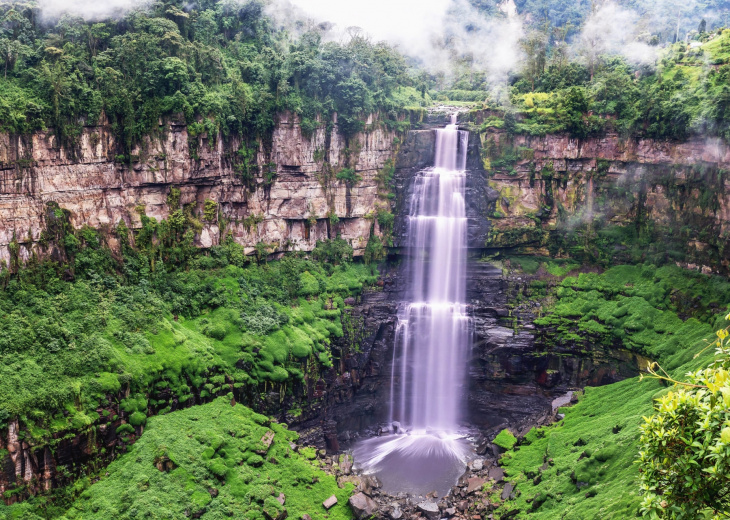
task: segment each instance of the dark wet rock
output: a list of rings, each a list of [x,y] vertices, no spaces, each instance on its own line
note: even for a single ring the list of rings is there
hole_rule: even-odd
[[[481,490],[482,486],[486,483],[486,479],[477,477],[472,477],[467,480],[467,486],[466,491],[468,495],[475,492]]]
[[[349,498],[349,504],[356,518],[360,520],[368,518],[378,510],[378,506],[376,502],[362,492],[361,492]]]
[[[264,517],[268,520],[284,520],[288,517],[288,513],[285,507],[280,510],[271,508],[271,510],[264,505],[263,511]]]
[[[501,467],[496,466],[491,468],[490,469],[488,475],[490,479],[491,479],[498,483],[503,481],[504,477],[504,472]]]
[[[256,451],[259,455],[266,455],[266,454],[274,439],[275,433],[270,430],[265,433],[261,439],[261,443],[263,444],[264,448]]]
[[[343,475],[348,475],[352,472],[353,462],[351,455],[347,454],[341,454],[339,460],[339,466],[341,471]]]
[[[504,487],[501,494],[501,498],[502,500],[506,500],[511,497],[512,493],[514,489],[514,485],[512,483],[508,482],[507,482]]]

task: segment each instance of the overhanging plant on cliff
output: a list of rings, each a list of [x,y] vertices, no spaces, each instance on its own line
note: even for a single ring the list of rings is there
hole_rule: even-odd
[[[730,517],[730,344],[728,328],[718,330],[715,345],[717,358],[709,367],[689,373],[686,381],[675,381],[655,363],[649,367],[650,377],[674,383],[675,388],[659,398],[655,404],[656,414],[647,418],[642,428],[639,458],[641,489],[646,494],[641,507],[644,516],[654,519],[687,519],[706,518],[715,520]],[[730,320],[730,313],[725,319]]]

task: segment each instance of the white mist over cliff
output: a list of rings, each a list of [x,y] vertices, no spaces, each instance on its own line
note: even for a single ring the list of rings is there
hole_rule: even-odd
[[[371,0],[367,2],[333,2],[329,0],[276,0],[269,9],[270,14],[281,23],[293,27],[295,21],[306,17],[315,23],[328,22],[328,37],[337,40],[347,40],[350,27],[357,27],[373,40],[390,42],[433,72],[449,72],[457,60],[466,60],[476,68],[487,72],[490,83],[499,83],[506,79],[508,73],[519,67],[522,61],[522,51],[519,43],[523,33],[522,20],[517,14],[513,0],[506,0],[501,4],[499,15],[490,17],[477,10],[466,0]]]
[[[65,14],[81,17],[87,20],[98,20],[121,17],[131,10],[148,6],[152,0],[38,0],[38,6],[40,7],[42,15],[47,18],[57,18]]]

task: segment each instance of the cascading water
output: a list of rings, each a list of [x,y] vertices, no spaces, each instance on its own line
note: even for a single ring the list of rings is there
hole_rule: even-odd
[[[466,371],[466,362],[471,337],[465,302],[466,243],[465,174],[468,132],[459,130],[454,114],[450,125],[437,131],[434,167],[423,170],[417,177],[410,210],[408,228],[409,252],[407,263],[408,283],[408,301],[403,303],[399,312],[391,379],[390,416],[394,435],[364,441],[355,448],[355,459],[362,472],[378,474],[387,490],[423,493],[433,490],[445,493],[463,471],[469,448],[458,429]]]

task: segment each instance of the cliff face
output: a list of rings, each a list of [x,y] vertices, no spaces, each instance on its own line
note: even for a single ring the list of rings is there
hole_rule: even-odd
[[[372,221],[364,217],[373,211],[378,193],[375,176],[396,153],[396,133],[384,129],[371,115],[365,131],[346,140],[337,130],[336,119],[327,127],[318,128],[311,136],[303,135],[297,116],[280,114],[271,141],[253,144],[254,179],[246,181],[241,175],[241,140],[202,135],[192,138],[186,125],[173,121],[161,122],[157,135],[147,139],[133,150],[129,158],[116,158],[119,148],[109,125],[84,128],[74,151],[57,147],[57,139],[50,133],[37,133],[27,137],[0,134],[0,260],[10,261],[9,244],[18,241],[20,260],[25,260],[39,247],[46,224],[47,203],[54,202],[70,213],[70,222],[76,229],[84,225],[110,229],[123,220],[130,229],[140,227],[140,210],[157,219],[167,218],[169,211],[167,200],[171,187],[180,188],[182,205],[194,204],[196,212],[202,216],[205,199],[218,203],[218,216],[205,222],[195,241],[204,248],[217,244],[224,233],[229,233],[250,252],[259,241],[271,244],[270,251],[311,250],[319,239],[340,235],[352,243],[356,254],[361,254],[370,234]],[[349,187],[334,177],[344,167],[351,167],[363,180]]]
[[[649,223],[679,242],[685,260],[707,270],[720,271],[728,267],[726,254],[730,229],[730,195],[727,190],[730,180],[727,173],[730,168],[730,148],[726,143],[712,139],[683,142],[625,139],[612,135],[579,140],[563,135],[550,135],[542,137],[518,136],[511,137],[500,131],[489,131],[480,135],[480,170],[475,174],[487,177],[490,189],[482,194],[485,199],[494,201],[485,216],[493,225],[485,247],[516,248],[524,252],[547,252],[556,230],[568,233],[580,227],[633,226],[640,232]]]

